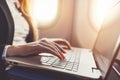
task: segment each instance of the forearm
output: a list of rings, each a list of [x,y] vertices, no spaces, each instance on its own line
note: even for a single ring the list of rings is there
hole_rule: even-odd
[[[25,56],[35,53],[35,54],[39,53],[40,50],[38,50],[38,44],[35,42],[31,42],[33,43],[29,43],[22,45],[17,46],[13,45],[10,46],[7,51],[7,56]]]

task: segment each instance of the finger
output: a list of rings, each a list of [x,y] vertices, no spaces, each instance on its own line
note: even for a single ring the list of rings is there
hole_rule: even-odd
[[[59,46],[55,43],[53,42],[48,42],[52,45],[59,51],[62,58],[65,59],[65,56],[61,53],[65,53],[65,50],[64,50]]]
[[[39,47],[43,47],[42,48],[41,54],[42,52],[46,52],[54,55],[58,57],[59,59],[63,60],[65,58],[63,57],[58,53],[49,47],[39,44],[41,46]]]
[[[64,50],[59,46],[55,43],[54,42],[45,40],[44,42],[46,42],[48,44],[52,45],[52,48],[53,46],[55,50],[59,52],[60,56],[64,59],[65,59],[65,56],[61,53],[65,53],[65,50]]]
[[[53,41],[61,45],[64,45],[68,47],[68,49],[70,49],[71,51],[72,47],[68,41],[64,40],[60,39],[62,40]]]
[[[71,50],[72,48],[72,47],[68,41],[64,39],[59,38],[47,39],[49,38],[44,38],[41,40],[46,41],[51,41],[56,43],[60,45],[67,46],[67,48]]]
[[[65,50],[64,50],[58,45],[54,42],[46,39],[45,41],[45,39],[41,41],[47,42],[45,43],[52,45],[50,46],[55,47],[53,48],[57,50],[55,51],[58,51],[60,53],[65,53]]]
[[[52,45],[49,43],[45,41],[43,41],[38,44],[41,44],[50,48],[58,53],[59,53],[57,49]]]
[[[65,59],[64,55],[59,52],[54,48],[52,48],[54,47],[50,45],[45,43],[46,42],[43,42],[40,44],[44,46],[47,51],[47,49],[51,51],[53,52],[51,53],[53,53],[61,59],[63,59],[61,60]],[[46,52],[46,51],[45,50],[45,52]]]
[[[60,46],[58,46],[60,45],[54,42],[52,42],[56,47],[57,45],[57,47],[62,53],[66,53],[66,51]]]

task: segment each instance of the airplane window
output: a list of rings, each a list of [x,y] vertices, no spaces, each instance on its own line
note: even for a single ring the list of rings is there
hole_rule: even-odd
[[[112,7],[119,1],[117,0],[93,0],[91,6],[91,17],[90,15],[91,19],[91,20],[93,24],[96,28],[98,31],[100,29],[102,24],[104,20],[104,18],[107,13],[108,12],[109,12]]]
[[[58,10],[58,6],[59,0],[34,0],[33,4],[32,8],[33,6],[32,16],[36,24],[45,25],[47,25],[53,22],[57,16]]]

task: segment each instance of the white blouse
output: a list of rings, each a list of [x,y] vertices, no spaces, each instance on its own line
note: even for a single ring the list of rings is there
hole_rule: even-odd
[[[25,38],[26,40],[26,38],[29,33],[29,25],[25,18],[23,17],[21,12],[15,7],[17,6],[18,8],[20,5],[18,0],[6,0],[7,3],[13,18],[14,22],[14,26],[15,30],[14,28],[14,34],[13,45],[21,45],[26,43]],[[16,3],[16,6],[15,5]]]
[[[12,15],[14,22],[14,26],[15,30],[14,28],[14,34],[13,45],[21,45],[26,43],[25,38],[26,40],[26,38],[29,33],[29,25],[25,19],[22,15],[22,13],[18,11],[19,10],[15,7],[18,6],[16,7],[20,7],[19,1],[17,0],[6,0],[8,6]],[[2,58],[6,58],[6,56],[7,50],[10,45],[6,45],[3,52]],[[16,4],[16,6],[14,5]]]

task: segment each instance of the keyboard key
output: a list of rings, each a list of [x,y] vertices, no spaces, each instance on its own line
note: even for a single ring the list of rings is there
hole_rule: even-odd
[[[77,72],[78,70],[79,64],[78,63],[74,63],[74,65],[72,71]]]
[[[64,69],[65,65],[66,67],[67,61],[59,61],[61,60],[55,62],[55,64],[54,62],[52,66],[55,67]]]
[[[51,57],[41,57],[41,61],[42,63],[46,63]]]
[[[50,64],[51,65],[56,61],[57,57],[50,57],[52,58],[48,60],[47,64]]]
[[[73,64],[75,63],[71,62],[68,62],[65,68],[67,70],[72,70]]]

